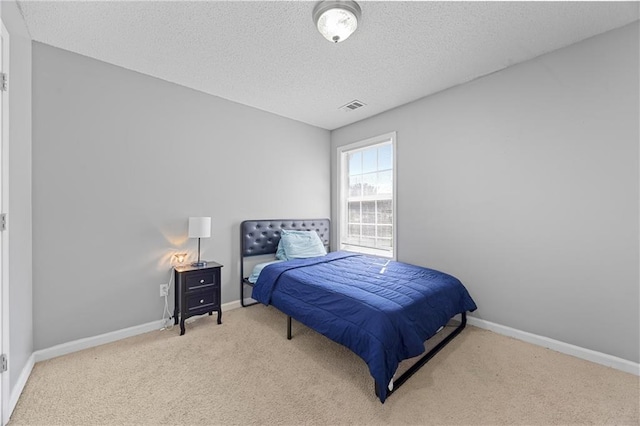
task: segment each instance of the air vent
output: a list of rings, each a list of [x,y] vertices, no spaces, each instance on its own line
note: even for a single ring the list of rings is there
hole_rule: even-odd
[[[366,104],[358,100],[354,100],[339,108],[345,111],[352,111],[356,109],[360,108],[366,105]]]

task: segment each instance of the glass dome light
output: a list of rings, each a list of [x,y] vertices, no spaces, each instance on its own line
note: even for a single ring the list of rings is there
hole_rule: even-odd
[[[361,15],[361,10],[359,6],[355,1],[348,0],[346,1],[323,1],[317,4],[313,12],[313,18],[319,32],[329,41],[336,43],[346,40],[357,28],[359,19]]]

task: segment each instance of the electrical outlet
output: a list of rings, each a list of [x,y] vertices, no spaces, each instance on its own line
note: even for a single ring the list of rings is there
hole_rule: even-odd
[[[160,284],[160,297],[163,297],[168,295],[169,291],[169,284]]]

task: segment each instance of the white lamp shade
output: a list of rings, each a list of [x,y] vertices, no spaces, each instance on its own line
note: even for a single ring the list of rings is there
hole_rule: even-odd
[[[211,217],[189,217],[188,238],[207,238],[211,236]]]

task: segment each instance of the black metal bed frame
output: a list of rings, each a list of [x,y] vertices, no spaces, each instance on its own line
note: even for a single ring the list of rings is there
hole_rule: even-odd
[[[260,302],[244,303],[244,285],[254,286],[244,274],[244,261],[246,257],[276,253],[280,238],[280,234],[283,229],[316,230],[325,245],[329,247],[329,219],[277,220],[249,220],[241,222],[240,267],[240,299],[242,307],[249,307]],[[380,398],[380,386],[387,386],[387,398],[398,389],[423,366],[458,335],[459,335],[466,326],[466,312],[462,312],[460,324],[398,377],[394,380],[392,389],[388,389],[388,384],[380,384],[374,380],[375,395]],[[292,340],[292,317],[287,314],[287,339]],[[432,339],[440,334],[438,332]]]

